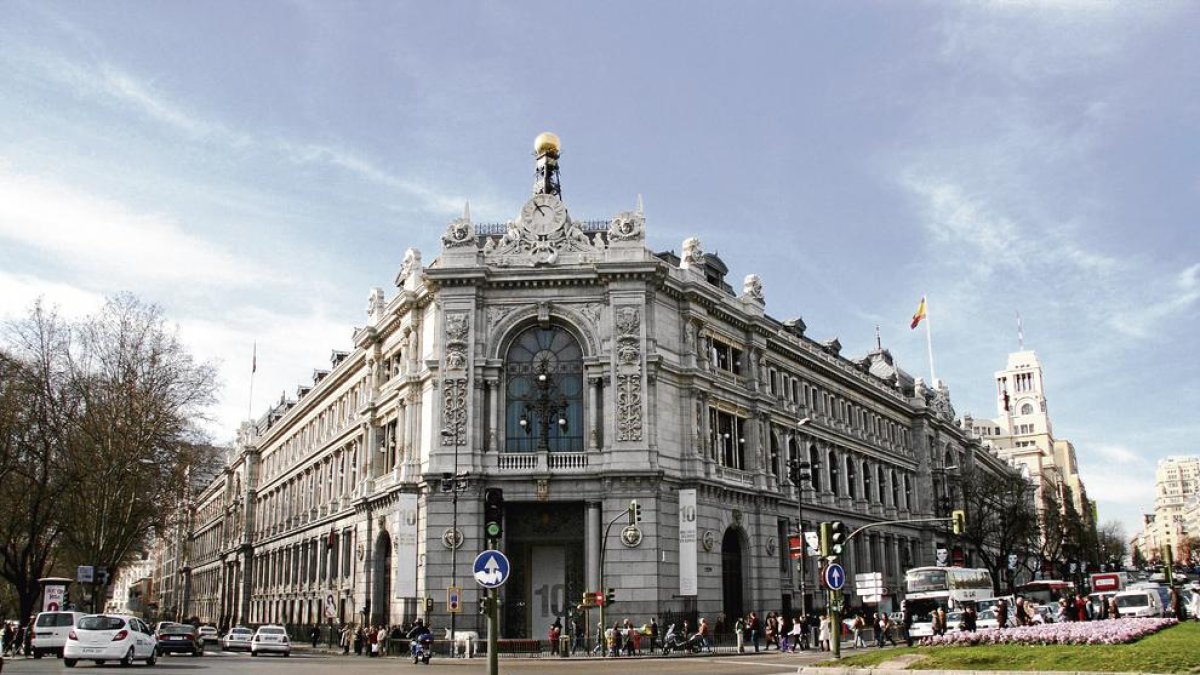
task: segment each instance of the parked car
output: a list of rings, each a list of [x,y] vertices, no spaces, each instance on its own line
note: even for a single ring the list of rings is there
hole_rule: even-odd
[[[249,651],[251,647],[251,642],[254,632],[249,628],[242,626],[237,626],[230,629],[225,636],[221,637],[221,648],[226,651],[243,650]]]
[[[262,653],[280,653],[285,657],[290,656],[290,645],[286,631],[283,626],[275,625],[265,625],[259,627],[253,635],[250,648],[251,656],[257,656]]]
[[[198,629],[203,642],[219,642],[219,634],[216,628],[212,626],[202,625]]]
[[[154,665],[157,659],[156,640],[149,626],[135,616],[94,614],[81,617],[69,632],[63,651],[63,666],[73,668],[79,660],[92,660],[99,666],[108,661],[119,661],[122,666],[128,666],[137,660],[144,660],[147,665]]]
[[[62,656],[64,646],[69,632],[79,618],[86,615],[81,612],[67,611],[39,612],[34,623],[34,630],[31,640],[31,648],[34,658],[40,658],[47,654]]]
[[[187,624],[171,623],[160,629],[157,634],[158,648],[159,655],[164,655],[170,653],[187,653],[193,656],[203,656],[203,643],[198,629],[194,626]]]

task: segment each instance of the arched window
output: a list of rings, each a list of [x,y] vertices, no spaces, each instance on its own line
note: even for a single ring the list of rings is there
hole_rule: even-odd
[[[809,461],[811,465],[811,482],[814,492],[820,492],[821,488],[820,471],[819,472],[820,462],[820,458],[816,444],[810,445],[809,452]]]
[[[505,364],[506,385],[505,449],[509,452],[531,452],[544,449],[554,452],[582,452],[584,435],[583,404],[583,373],[582,350],[577,340],[560,326],[529,328],[520,334],[509,349]]]
[[[872,472],[870,466],[865,459],[862,463],[862,471],[864,487],[863,495],[865,500],[868,502],[874,501],[875,497],[872,487],[873,481]]]
[[[835,497],[839,495],[839,471],[837,454],[830,450],[827,456],[827,461],[829,469],[830,491]]]
[[[855,499],[857,496],[856,484],[857,480],[856,461],[850,458],[847,462],[847,478],[848,496]]]
[[[1020,411],[1020,415],[1029,415],[1033,414],[1034,410],[1032,403],[1026,402],[1021,406]]]
[[[780,460],[780,449],[778,439],[774,433],[770,433],[770,440],[769,444],[770,448],[769,467],[769,471],[772,475],[779,476]]]
[[[876,487],[878,494],[878,502],[882,505],[886,505],[887,495],[885,484],[886,477],[885,470],[882,465],[877,467],[877,483]],[[892,504],[895,505],[894,498]]]

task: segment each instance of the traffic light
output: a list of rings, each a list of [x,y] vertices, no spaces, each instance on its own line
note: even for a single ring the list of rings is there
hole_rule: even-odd
[[[832,521],[829,525],[829,555],[834,556],[840,556],[847,541],[849,534],[844,523],[840,521]]]
[[[504,506],[503,493],[500,488],[489,488],[485,491],[484,500],[484,526],[486,539],[492,542],[499,541],[503,532],[503,518]]]
[[[966,528],[965,519],[965,510],[954,510],[952,513],[952,527],[954,535],[962,535]]]
[[[424,600],[424,607],[426,612],[432,612],[434,608],[434,599],[431,597],[426,597]]]
[[[821,522],[819,526],[819,551],[822,558],[830,556],[830,543],[831,523],[827,522]]]
[[[584,592],[582,595],[581,607],[586,608],[590,608],[594,606],[595,594],[591,592]]]
[[[604,598],[604,603],[606,606],[610,606],[615,603],[615,588],[607,588]]]
[[[485,594],[481,599],[479,604],[480,610],[480,614],[486,616],[490,615],[493,599],[489,594]]]
[[[628,507],[628,525],[635,525],[641,522],[642,516],[641,505],[635,500],[631,500]]]

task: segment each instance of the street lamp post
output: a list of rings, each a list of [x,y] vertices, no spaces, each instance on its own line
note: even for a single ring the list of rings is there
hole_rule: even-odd
[[[803,527],[803,483],[812,479],[811,471],[817,469],[816,465],[802,460],[800,455],[803,451],[801,444],[797,441],[797,455],[789,459],[789,475],[796,490],[798,523],[797,528],[800,538],[801,553],[799,559],[799,572],[802,614],[807,614],[806,565],[807,543]],[[811,422],[811,418],[805,417],[797,422],[797,431]]]
[[[452,496],[452,524],[450,540],[451,552],[451,588],[457,588],[457,550],[461,542],[458,532],[458,494],[461,486],[459,471],[459,447],[461,443],[461,425],[455,420],[452,429],[443,429],[440,434],[445,438],[451,439],[454,447],[454,471],[450,481]],[[450,611],[452,654],[456,656],[453,645],[457,644],[456,637],[456,623],[457,611]]]
[[[518,423],[527,434],[532,434],[532,427],[535,422],[539,430],[536,450],[548,452],[550,428],[556,424],[561,431],[565,431],[568,424],[566,413],[568,406],[567,401],[559,394],[557,385],[551,377],[546,361],[537,363],[533,384],[535,391],[531,400],[526,403],[525,411],[520,417]]]

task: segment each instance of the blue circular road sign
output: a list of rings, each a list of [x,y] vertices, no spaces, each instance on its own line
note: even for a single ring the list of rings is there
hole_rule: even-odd
[[[845,584],[846,578],[844,569],[839,563],[831,563],[824,569],[824,580],[827,586],[833,590],[841,590]]]
[[[476,558],[473,564],[473,575],[478,584],[485,588],[498,588],[506,582],[510,572],[510,562],[502,552],[494,550],[488,550],[480,553]]]

